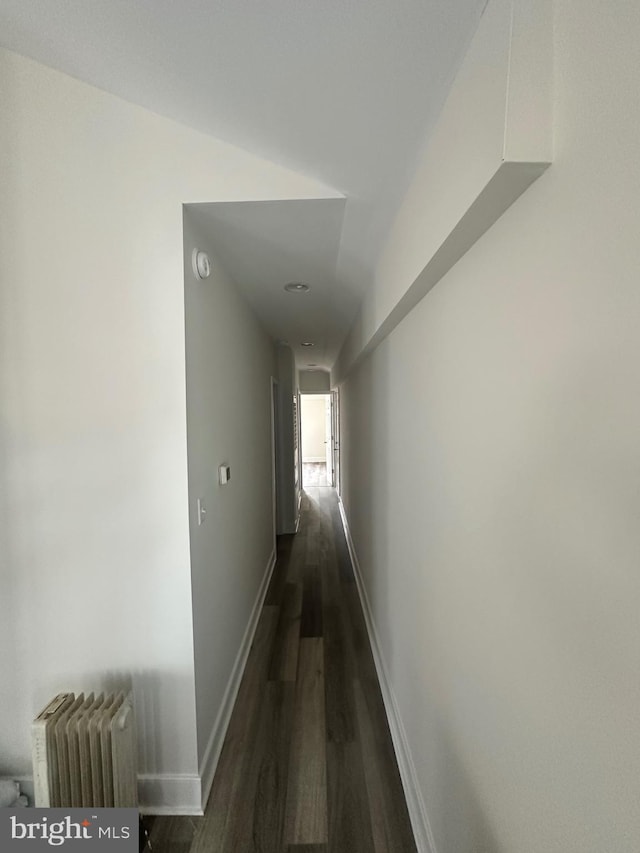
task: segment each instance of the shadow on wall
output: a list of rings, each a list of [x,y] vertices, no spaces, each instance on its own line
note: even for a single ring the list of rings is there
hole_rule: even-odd
[[[86,695],[92,692],[97,695],[101,693],[133,692],[138,752],[138,770],[140,774],[157,774],[166,764],[162,753],[161,714],[167,715],[168,708],[162,711],[161,684],[167,676],[166,672],[141,670],[131,671],[113,669],[99,673],[69,674],[66,678],[64,674],[55,680],[61,686],[42,703],[42,707],[52,698],[55,692],[72,691],[77,695],[82,691]],[[176,684],[176,697],[182,693],[180,687]],[[35,713],[41,711],[40,706]]]

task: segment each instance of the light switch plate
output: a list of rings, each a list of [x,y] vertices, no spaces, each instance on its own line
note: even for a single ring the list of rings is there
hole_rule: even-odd
[[[219,481],[220,485],[224,485],[229,481],[231,477],[231,473],[230,466],[224,464],[219,467]]]
[[[203,498],[197,498],[197,510],[198,524],[199,526],[203,524],[206,518],[206,506]]]

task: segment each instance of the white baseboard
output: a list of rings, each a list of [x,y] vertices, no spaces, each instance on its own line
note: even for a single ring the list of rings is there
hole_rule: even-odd
[[[392,689],[367,593],[364,584],[343,501],[339,497],[339,508],[348,548],[374,659],[393,743],[418,853],[436,853],[436,848],[425,804],[420,789],[417,775],[397,703]]]
[[[236,658],[217,717],[211,732],[200,768],[201,789],[199,793],[200,813],[204,810],[211,790],[216,769],[246,664],[270,581],[276,561],[276,552],[275,547],[271,554]]]
[[[139,809],[142,814],[165,815],[203,815],[201,799],[201,783],[200,776],[196,774],[187,775],[139,774],[138,779]]]
[[[142,814],[165,815],[203,815],[201,799],[201,781],[199,775],[139,774],[138,781],[139,809]],[[29,806],[34,806],[34,785],[32,776],[19,777],[21,793],[26,794],[29,800]]]

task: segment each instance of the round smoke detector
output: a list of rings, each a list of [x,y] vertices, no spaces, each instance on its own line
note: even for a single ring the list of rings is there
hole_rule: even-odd
[[[192,265],[194,274],[196,278],[202,280],[209,277],[211,270],[210,260],[207,253],[196,248],[193,250],[192,257]]]

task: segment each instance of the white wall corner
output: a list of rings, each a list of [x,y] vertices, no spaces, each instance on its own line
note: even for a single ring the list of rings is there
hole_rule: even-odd
[[[434,839],[426,807],[419,784],[406,733],[391,684],[368,597],[362,576],[343,501],[339,497],[339,508],[350,558],[363,611],[369,639],[379,680],[388,722],[418,853],[437,853]]]
[[[220,708],[210,735],[200,768],[199,779],[198,801],[200,813],[204,811],[212,786],[215,773],[249,654],[276,561],[276,550],[274,549],[270,556],[231,673]]]

